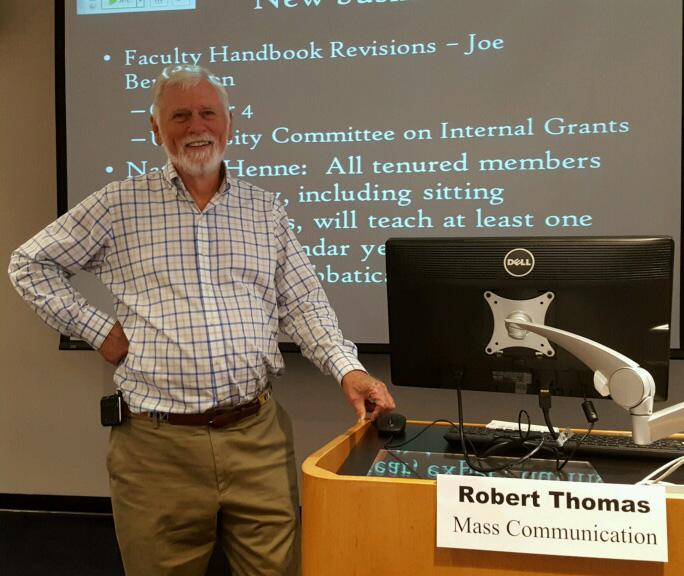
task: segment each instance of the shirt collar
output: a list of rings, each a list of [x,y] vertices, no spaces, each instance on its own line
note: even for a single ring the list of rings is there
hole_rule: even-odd
[[[187,199],[192,200],[192,199],[186,188],[175,167],[171,161],[168,159],[162,170],[162,174],[164,178],[171,186],[176,193],[177,196],[181,196]],[[227,194],[231,186],[229,176],[224,162],[222,185],[215,196],[219,196]]]

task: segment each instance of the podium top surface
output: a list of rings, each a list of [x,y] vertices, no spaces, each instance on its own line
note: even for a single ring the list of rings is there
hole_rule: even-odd
[[[379,436],[376,429],[369,423],[356,425],[308,458],[304,464],[305,472],[313,467],[317,467],[340,476],[366,476],[379,452],[387,445],[388,439]],[[592,457],[590,458],[577,458],[577,460],[589,460],[605,483],[634,484],[664,463],[656,460],[638,460],[626,458]],[[392,439],[391,445],[411,440],[399,449],[403,451],[441,453],[456,453],[443,437],[448,425],[438,424],[426,429],[429,422],[408,421],[403,437]],[[679,471],[675,472],[668,480],[675,483],[684,483],[684,467]],[[421,431],[420,437],[410,440]],[[415,479],[413,481],[422,482],[427,481]]]

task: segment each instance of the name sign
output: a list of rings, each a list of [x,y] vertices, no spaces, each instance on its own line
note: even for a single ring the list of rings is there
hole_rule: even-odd
[[[667,562],[668,557],[665,488],[660,486],[639,486],[615,484],[589,484],[539,480],[439,475],[437,479],[437,547],[459,548],[539,554]]]

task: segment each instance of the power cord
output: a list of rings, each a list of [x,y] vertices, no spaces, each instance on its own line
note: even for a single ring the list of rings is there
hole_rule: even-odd
[[[663,481],[681,467],[684,463],[684,456],[681,456],[670,461],[661,466],[636,483],[640,485],[660,484],[658,483],[670,484]]]
[[[492,443],[484,452],[479,453],[469,438],[465,435],[464,428],[462,393],[460,386],[457,386],[458,425],[448,419],[436,419],[411,437],[399,443],[393,443],[394,436],[390,436],[383,446],[390,456],[405,466],[419,479],[425,479],[396,454],[392,451],[410,444],[432,427],[439,423],[446,423],[458,429],[464,460],[471,469],[484,474],[509,470],[527,461],[540,451],[550,449],[544,444],[545,438],[541,435],[538,442],[530,441],[531,425],[529,414],[524,410],[520,410],[518,416],[518,439],[512,439],[507,436],[494,436]],[[556,458],[556,469],[559,473],[572,458],[577,449],[593,430],[595,424],[598,420],[598,415],[593,403],[585,398],[582,404],[583,411],[589,426],[583,435],[577,440],[571,440],[563,446],[554,447],[551,451]],[[515,460],[497,465],[483,465],[480,461],[513,447],[520,448],[521,446],[530,449],[527,453]],[[557,443],[558,437],[550,419],[551,395],[548,390],[540,391],[539,400],[549,432]],[[567,447],[572,441],[572,449],[568,454]],[[522,420],[524,416],[526,425]],[[684,458],[680,465],[684,464]],[[561,462],[564,455],[565,459]]]
[[[464,432],[464,422],[462,406],[462,396],[460,384],[456,386],[457,393],[458,416],[461,447],[463,451],[464,458],[469,467],[475,471],[487,474],[488,473],[509,470],[528,460],[543,448],[543,437],[539,440],[538,444],[534,445],[528,453],[514,461],[492,466],[483,466],[479,463],[474,462],[468,449]],[[525,439],[529,437],[529,415],[528,418],[528,428],[524,437],[521,428],[521,414],[519,414],[519,426],[520,440],[514,440],[506,439],[507,444],[522,445],[529,447],[530,442]],[[488,450],[482,455],[478,455],[476,451],[472,456],[479,460],[486,457],[485,455]],[[505,444],[503,441],[500,446]]]
[[[550,415],[550,411],[552,403],[552,398],[550,390],[546,389],[539,389],[538,396],[539,405],[543,413],[544,419],[550,434],[553,439],[557,441],[559,439],[551,420]]]
[[[433,426],[439,423],[447,423],[454,427],[455,425],[451,420],[443,419],[436,419],[413,436],[397,444],[391,444],[395,436],[390,436],[383,446],[389,455],[404,466],[419,479],[425,480],[428,478],[423,478],[418,472],[412,469],[410,465],[401,458],[393,451],[406,445],[412,442],[423,434]]]
[[[582,408],[586,419],[589,424],[589,426],[583,435],[579,439],[575,441],[571,451],[570,452],[562,463],[560,463],[560,457],[556,462],[556,467],[557,471],[561,471],[564,467],[572,458],[578,448],[591,433],[596,423],[599,419],[598,414],[592,402],[585,398],[582,404]]]

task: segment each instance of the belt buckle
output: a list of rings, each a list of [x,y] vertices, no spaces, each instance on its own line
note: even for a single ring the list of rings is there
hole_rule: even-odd
[[[234,411],[236,411],[236,407],[231,407],[229,408],[217,408],[211,411],[210,418],[208,424],[211,427],[219,427],[218,422],[217,424],[216,419],[227,414],[229,414]]]

